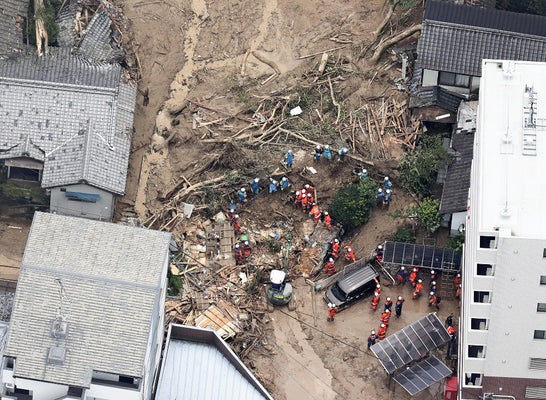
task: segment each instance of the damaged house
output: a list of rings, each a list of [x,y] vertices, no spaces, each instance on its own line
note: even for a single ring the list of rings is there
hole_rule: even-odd
[[[132,81],[120,63],[124,54],[112,36],[112,23],[108,8],[99,6],[80,36],[75,34],[74,21],[80,7],[77,2],[66,1],[58,15],[60,33],[57,42],[60,47],[49,47],[43,56],[38,56],[32,46],[21,46],[17,52],[1,38],[0,79],[0,160],[7,169],[8,179],[34,180],[50,193],[50,211],[56,213],[103,220],[111,220],[116,197],[124,194],[131,141],[136,93],[136,83]],[[13,16],[6,19],[14,23]],[[1,22],[7,15],[0,15]],[[16,2],[22,6],[25,2]]]

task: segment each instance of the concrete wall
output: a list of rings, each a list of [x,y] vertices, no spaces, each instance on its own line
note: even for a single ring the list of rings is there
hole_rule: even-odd
[[[438,80],[438,71],[429,70],[424,68],[423,72],[422,81],[422,85],[423,87],[430,86],[437,86]]]
[[[113,215],[114,201],[114,194],[85,184],[78,184],[54,188],[51,189],[50,208],[50,212],[66,215],[88,218],[93,219],[110,221]],[[87,202],[71,200],[66,196],[65,192],[79,192],[89,194],[97,194],[101,198],[96,202]]]

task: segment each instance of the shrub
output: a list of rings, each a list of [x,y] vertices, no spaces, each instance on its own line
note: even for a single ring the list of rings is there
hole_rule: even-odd
[[[463,248],[463,245],[465,241],[465,235],[464,233],[460,233],[456,236],[454,236],[450,238],[447,244],[447,247],[455,250],[461,252]]]
[[[396,231],[394,235],[394,240],[397,242],[410,243],[414,243],[416,238],[415,237],[415,236],[411,230],[405,227],[399,227]]]
[[[442,146],[442,141],[441,136],[423,135],[421,141],[421,147],[413,152],[406,155],[400,160],[400,169],[399,180],[402,187],[416,194],[421,198],[429,196],[432,188],[434,184],[437,172],[442,166],[450,161],[451,157],[447,151]]]
[[[339,189],[330,203],[328,210],[334,220],[340,223],[347,229],[353,229],[367,222],[369,218],[369,213],[375,202],[377,188],[377,184],[371,179],[366,179],[355,185],[345,186]]]
[[[432,234],[440,225],[441,221],[441,216],[439,213],[439,209],[440,201],[436,199],[426,198],[415,206],[411,207],[409,211],[409,216],[416,218],[420,225],[425,228]]]

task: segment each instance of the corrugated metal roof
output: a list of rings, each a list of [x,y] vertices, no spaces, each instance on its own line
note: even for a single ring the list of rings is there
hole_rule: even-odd
[[[214,332],[198,328],[176,325],[171,325],[164,355],[155,400],[243,400],[272,400],[272,398],[244,365],[221,339]]]
[[[13,51],[19,50],[23,48],[23,30],[24,24],[23,22],[27,15],[29,0],[2,0],[0,3],[0,58]]]
[[[160,281],[167,264],[170,234],[151,230],[52,214],[36,213],[30,232],[22,263],[14,303],[6,354],[17,358],[14,373],[18,377],[81,387],[89,387],[93,370],[135,377],[142,377],[149,334],[154,317],[162,306],[160,296]],[[68,336],[64,339],[54,339],[51,334],[51,324],[59,313],[61,288],[58,279],[62,284],[63,292],[62,313],[68,321]],[[61,365],[46,364],[48,348],[61,344],[67,349],[65,362]]]
[[[519,33],[536,36],[546,36],[546,17],[536,15],[499,10],[492,8],[484,8],[442,1],[428,0],[425,7],[424,20],[453,23],[454,24],[485,28],[487,29]]]
[[[68,49],[52,50],[51,56],[26,56],[0,63],[0,106],[3,111],[0,115],[0,158],[29,157],[44,162],[44,173],[41,185],[46,188],[78,183],[83,181],[89,184],[116,194],[124,194],[132,131],[137,88],[123,82],[120,65],[92,64],[79,57],[70,54]]]

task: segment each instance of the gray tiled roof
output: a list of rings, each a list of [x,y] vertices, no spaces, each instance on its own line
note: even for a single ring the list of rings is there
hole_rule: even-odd
[[[23,49],[23,18],[26,18],[27,14],[29,0],[0,0],[0,57],[15,50]]]
[[[411,92],[409,107],[411,108],[415,108],[431,106],[438,106],[450,112],[457,112],[460,102],[466,97],[462,95],[438,86],[434,86],[430,87],[419,87]]]
[[[124,194],[132,131],[136,88],[124,83],[120,66],[115,64],[94,64],[70,53],[69,49],[51,49],[51,55],[38,58],[34,55],[21,56],[16,59],[0,62],[0,144],[0,158],[30,157],[44,162],[42,186],[46,188],[78,183],[83,181],[89,184],[116,194]]]
[[[151,230],[52,214],[36,213],[30,232],[21,267],[14,303],[6,354],[17,358],[14,376],[80,387],[89,387],[92,370],[142,378],[151,322],[160,308],[160,281],[167,260],[170,234]],[[54,339],[51,334],[51,324],[58,314],[60,304],[61,279],[63,291],[62,313],[68,321],[68,334],[66,339]],[[57,345],[66,347],[66,358],[62,366],[46,363],[49,348]]]
[[[57,14],[56,21],[59,27],[59,32],[57,38],[58,45],[62,47],[73,47],[76,39],[75,28],[75,19],[77,11],[80,6],[77,1],[73,1],[67,0]]]
[[[477,76],[481,76],[481,64],[483,59],[502,59],[532,61],[546,61],[546,37],[539,35],[546,35],[546,17],[533,16],[468,6],[458,5],[442,2],[429,1],[417,48],[418,58],[421,68]],[[434,13],[430,12],[430,8],[437,11]]]
[[[115,42],[111,40],[111,36],[112,32],[111,27],[112,22],[107,13],[103,10],[96,12],[86,28],[85,33],[79,46],[77,51],[88,59],[101,62],[109,62],[121,59],[124,55],[123,50],[119,48]]]
[[[454,157],[452,162],[448,167],[439,210],[440,214],[447,214],[465,211],[467,206],[468,192],[470,185],[470,178],[473,155],[473,149],[476,115],[477,102],[462,102],[459,110],[457,127],[452,134],[452,143],[451,147],[454,152]]]

